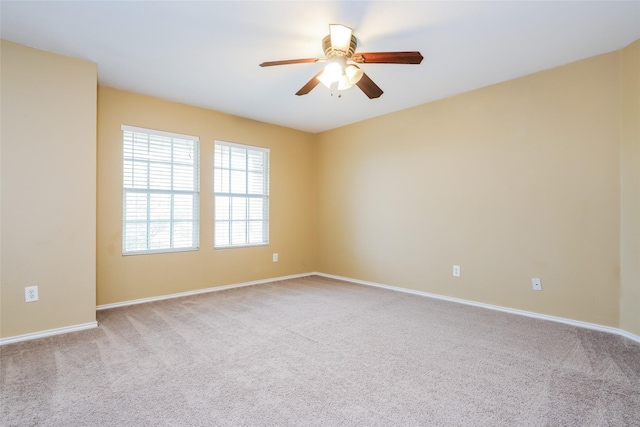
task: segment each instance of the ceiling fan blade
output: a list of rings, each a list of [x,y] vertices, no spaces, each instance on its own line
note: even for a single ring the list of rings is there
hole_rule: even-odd
[[[311,90],[315,88],[320,82],[321,81],[317,78],[325,71],[323,70],[322,70],[318,73],[301,88],[297,93],[295,94],[299,96],[308,94]]]
[[[406,52],[381,52],[359,53],[353,55],[351,60],[357,63],[374,63],[397,64],[420,64],[423,58],[419,51],[408,51]]]
[[[271,66],[284,65],[304,63],[310,63],[323,62],[327,59],[321,58],[307,58],[303,59],[282,60],[278,61],[270,61],[259,64],[259,66],[264,67]]]
[[[371,99],[380,97],[383,93],[380,87],[375,84],[364,72],[360,80],[355,84]]]

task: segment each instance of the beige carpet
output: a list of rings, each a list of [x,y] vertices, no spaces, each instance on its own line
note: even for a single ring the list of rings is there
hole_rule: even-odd
[[[640,426],[640,344],[614,335],[396,292],[317,277],[305,278],[97,312],[100,328],[1,347],[1,426],[494,426]]]

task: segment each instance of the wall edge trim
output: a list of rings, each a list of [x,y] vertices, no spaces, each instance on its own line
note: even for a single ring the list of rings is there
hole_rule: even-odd
[[[316,274],[311,272],[309,273],[304,273],[252,281],[206,288],[183,292],[158,296],[125,301],[121,302],[98,305],[95,310],[103,310],[139,304],[189,296],[232,289],[280,281],[310,276]]]
[[[533,318],[567,324],[573,326],[614,334],[624,337],[636,342],[640,343],[640,337],[622,329],[576,320],[533,312],[489,304],[436,294],[373,282],[317,272],[316,275],[329,278],[375,287],[437,299],[508,313]]]
[[[97,321],[92,322],[57,328],[35,332],[31,333],[4,338],[0,338],[0,346],[19,342],[32,340],[52,336],[74,332],[90,329],[98,327]]]

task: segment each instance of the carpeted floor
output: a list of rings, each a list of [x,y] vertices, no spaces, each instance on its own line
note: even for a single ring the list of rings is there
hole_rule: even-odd
[[[313,276],[309,277],[97,312],[100,328],[1,347],[1,426],[493,426],[640,426],[640,344],[618,336],[530,318]]]

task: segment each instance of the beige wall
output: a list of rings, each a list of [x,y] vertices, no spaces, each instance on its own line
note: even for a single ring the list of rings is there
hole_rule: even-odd
[[[615,52],[320,134],[318,141],[318,267],[321,272],[611,326],[619,323],[620,237],[619,58],[619,53]],[[543,292],[531,291],[532,277],[541,277]],[[452,264],[461,265],[462,277],[452,278]]]
[[[1,214],[1,318],[0,338],[95,322],[96,180],[96,93],[97,77],[95,64],[42,51],[4,41],[1,45]],[[39,301],[26,304],[24,298],[24,286],[39,285]]]
[[[640,337],[640,39],[620,52],[621,62],[621,110],[622,120],[621,143],[622,151],[621,160],[622,168],[621,191],[622,195],[621,224],[621,274],[620,311],[620,327]]]
[[[622,328],[639,335],[640,325],[640,41],[623,50],[324,133],[314,135],[106,87],[98,87],[97,246],[96,236],[96,69],[96,65],[2,41],[1,128],[0,288],[1,338],[95,321],[97,260],[97,303],[105,304],[255,280],[317,271]],[[122,124],[200,136],[201,146],[201,227],[199,252],[121,256],[122,205]],[[270,246],[213,251],[212,141],[216,139],[271,148],[271,219]],[[24,304],[24,285],[39,284],[40,302]],[[530,278],[542,277],[543,292],[532,292]],[[453,263],[463,266],[460,279],[450,276]],[[278,264],[271,261],[273,251],[281,254]]]
[[[98,234],[97,260],[98,270],[97,300],[99,305],[225,285],[315,271],[315,245],[316,187],[314,135],[268,124],[106,87],[100,87],[98,91]],[[122,124],[198,136],[200,137],[201,160],[200,219],[200,247],[199,251],[146,255],[122,256]],[[213,190],[212,185],[213,143],[215,139],[270,148],[270,244],[266,246],[213,250]],[[279,253],[279,262],[272,263],[273,252]]]

